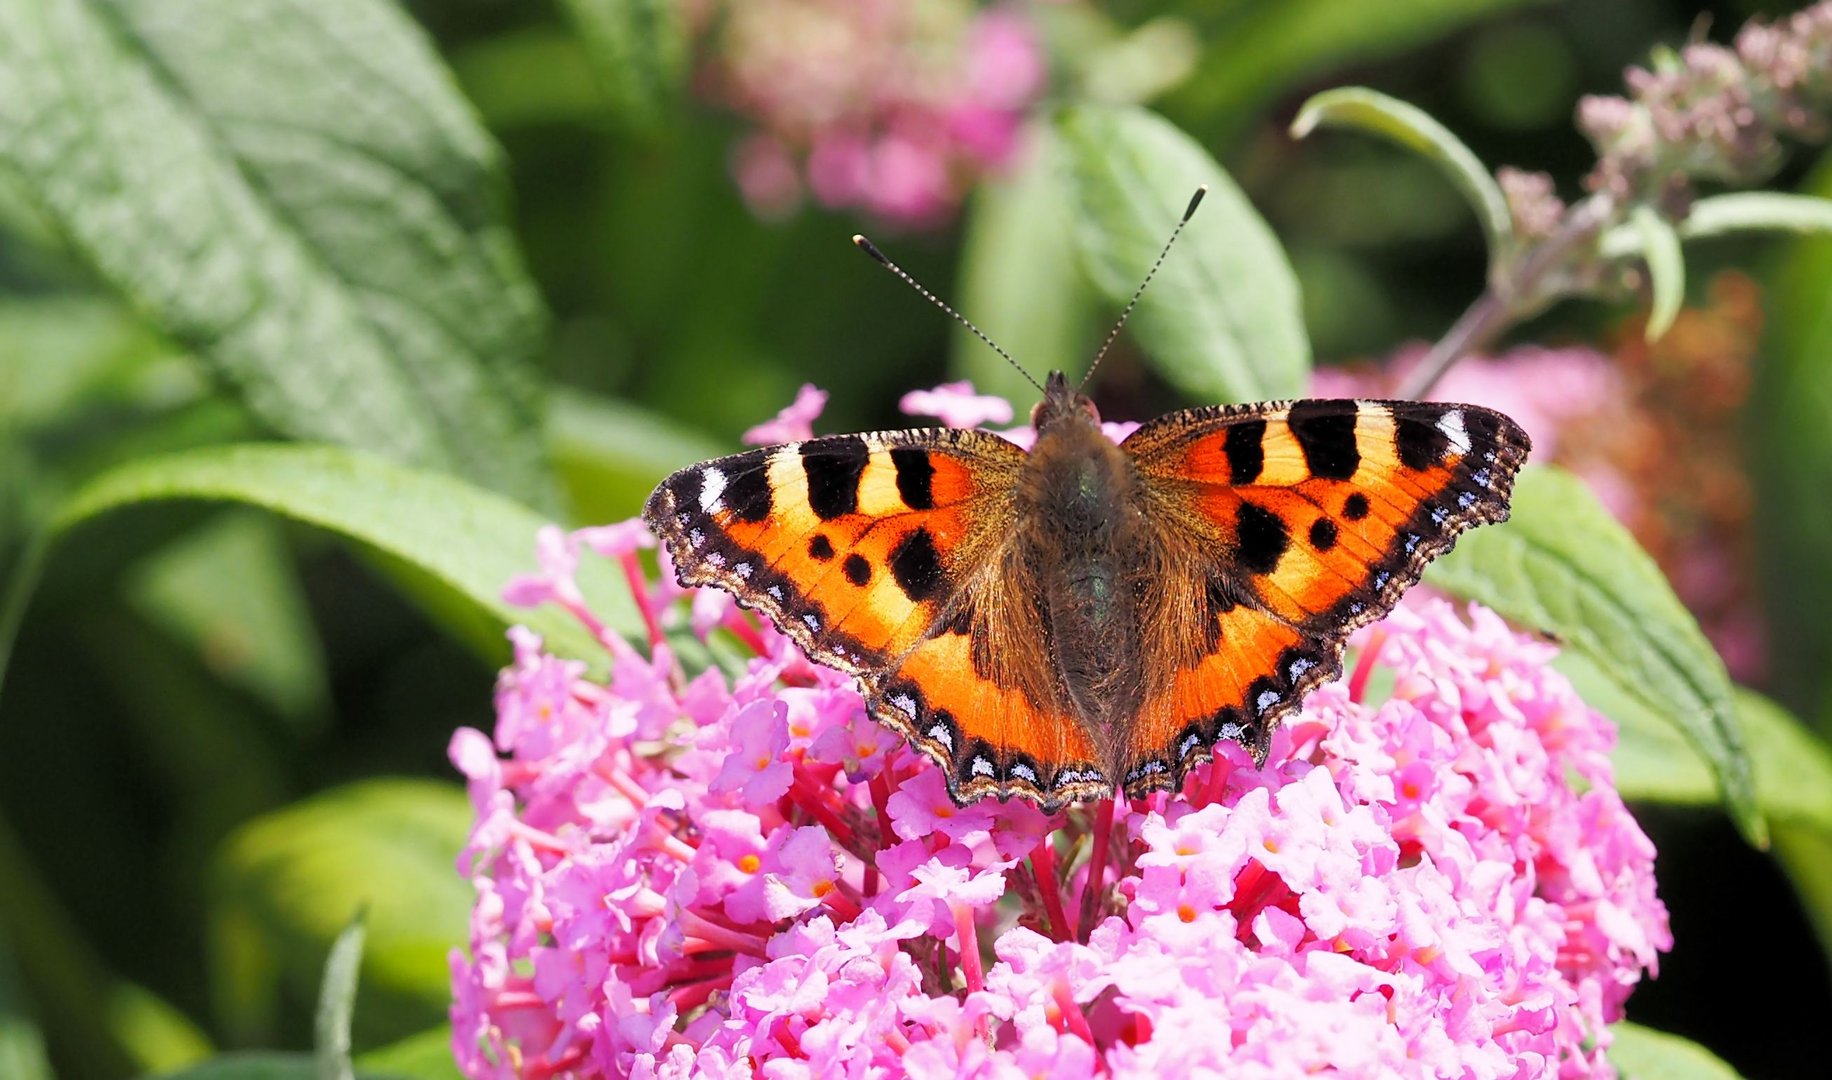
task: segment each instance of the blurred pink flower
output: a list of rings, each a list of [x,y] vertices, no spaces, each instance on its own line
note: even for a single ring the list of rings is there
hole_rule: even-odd
[[[772,629],[736,612],[720,626],[754,654],[732,675],[713,667],[690,679],[661,642],[647,659],[613,634],[610,682],[546,653],[525,629],[499,685],[497,742],[459,731],[450,757],[467,779],[478,820],[460,863],[477,891],[469,948],[452,954],[454,1050],[466,1076],[939,1075],[1298,1075],[1330,1069],[1374,1075],[1608,1076],[1609,1029],[1629,992],[1671,941],[1654,886],[1652,849],[1615,792],[1608,756],[1614,732],[1548,665],[1556,648],[1512,631],[1490,612],[1427,599],[1356,635],[1357,671],[1317,691],[1277,734],[1263,771],[1227,744],[1174,795],[1044,816],[1026,802],[953,805],[935,767],[870,722],[849,678],[806,662]],[[666,634],[684,629],[689,594],[638,581]],[[571,596],[571,562],[549,557],[536,596]],[[1372,669],[1385,668],[1386,700],[1361,697]],[[1111,854],[1105,875],[1089,868],[1094,846]]]
[[[812,425],[822,412],[828,399],[828,393],[810,384],[804,384],[791,404],[783,408],[774,419],[752,427],[743,434],[745,444],[758,446],[804,440],[812,437]]]
[[[976,176],[1006,164],[1016,151],[1022,118],[1043,91],[1048,73],[1038,32],[1025,9],[1015,5],[980,9],[967,0],[745,0],[695,5],[689,14],[707,38],[700,82],[710,95],[757,125],[734,149],[732,165],[741,193],[760,216],[779,217],[792,210],[805,191],[829,208],[857,208],[894,224],[927,228],[948,218]]]
[[[963,380],[944,384],[928,390],[915,390],[904,394],[899,403],[900,410],[908,415],[934,417],[942,420],[948,427],[967,428],[1010,423],[1013,417],[1012,403],[998,396],[977,394],[971,383]]]

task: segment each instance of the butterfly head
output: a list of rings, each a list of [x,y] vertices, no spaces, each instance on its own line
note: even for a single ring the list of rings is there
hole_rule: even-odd
[[[1089,423],[1099,423],[1099,414],[1092,400],[1070,385],[1064,373],[1055,370],[1046,379],[1043,398],[1033,409],[1031,419],[1032,427],[1039,432],[1070,419],[1077,419]]]

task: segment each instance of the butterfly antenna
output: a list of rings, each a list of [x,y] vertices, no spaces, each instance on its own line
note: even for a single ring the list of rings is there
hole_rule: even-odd
[[[1045,390],[1007,351],[994,342],[974,324],[919,283],[913,277],[892,261],[867,238],[856,233],[852,238],[853,243],[869,256],[894,273],[928,300],[964,326],[982,341],[1005,359],[1041,393]]]
[[[1173,230],[1156,260],[1126,306],[1092,362],[1081,384],[1084,388],[1116,339],[1146,288],[1150,283],[1183,229],[1195,212],[1208,190],[1207,184],[1198,187],[1192,196],[1180,220]]]

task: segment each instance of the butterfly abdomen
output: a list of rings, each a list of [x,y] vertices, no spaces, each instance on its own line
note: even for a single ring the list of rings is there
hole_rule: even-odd
[[[1131,461],[1088,420],[1075,416],[1041,431],[1025,470],[1018,498],[1024,559],[1041,588],[1055,668],[1077,717],[1095,731],[1105,731],[1133,714],[1143,694],[1139,640],[1143,594],[1140,581],[1144,536],[1137,509],[1139,478]]]

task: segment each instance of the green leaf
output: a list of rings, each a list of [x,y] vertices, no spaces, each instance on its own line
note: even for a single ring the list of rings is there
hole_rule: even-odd
[[[1092,292],[1076,264],[1077,251],[1071,231],[1075,213],[1058,142],[1052,126],[1034,122],[1020,142],[1028,148],[1026,160],[1012,176],[987,181],[977,188],[968,211],[959,278],[959,308],[1040,382],[1049,370],[1060,370],[1079,380],[1097,346]],[[951,345],[950,374],[971,381],[978,391],[1012,400],[1020,421],[1025,405],[1039,396],[1027,378],[965,328],[956,326]]]
[[[1739,1073],[1702,1046],[1680,1037],[1624,1021],[1611,1026],[1612,1042],[1606,1054],[1623,1080],[1740,1080]]]
[[[1346,87],[1315,94],[1301,108],[1290,129],[1293,138],[1304,138],[1320,125],[1352,128],[1382,137],[1422,156],[1443,172],[1474,210],[1487,237],[1491,270],[1509,254],[1513,240],[1511,215],[1499,186],[1474,153],[1428,113],[1408,103],[1362,87]]]
[[[325,965],[314,1022],[314,1056],[318,1080],[354,1080],[351,1053],[351,1023],[356,1001],[366,928],[364,914],[359,910],[358,915],[334,940]]]
[[[454,866],[473,817],[468,799],[457,786],[418,780],[370,780],[332,789],[251,822],[226,842],[218,861],[209,920],[215,966],[213,989],[226,1028],[240,1041],[270,1039],[277,1021],[275,1000],[312,1000],[327,949],[334,957],[324,969],[326,1008],[338,1006],[349,954],[331,949],[353,911],[366,905],[367,947],[360,956],[364,1007],[355,1014],[353,1039],[360,1046],[395,1039],[443,1020],[450,995],[448,953],[464,942],[473,892]]]
[[[544,333],[544,317],[502,212],[502,162],[420,30],[385,0],[253,0],[201,10],[187,0],[46,0],[0,7],[0,163],[16,174],[96,271],[239,395],[271,428],[291,436],[342,443],[462,475],[529,499],[548,499],[539,386],[531,361]]]
[[[620,119],[639,130],[656,128],[676,98],[685,75],[686,29],[682,6],[674,0],[563,0],[562,5],[582,40],[594,73]]]
[[[632,405],[571,390],[556,393],[549,422],[553,456],[576,520],[597,523],[620,520],[638,514],[651,491],[660,480],[685,463],[721,456],[731,450],[708,436]]]
[[[53,1080],[43,1038],[31,1013],[5,936],[0,933],[0,1076],[22,1080]]]
[[[255,697],[301,733],[321,730],[329,711],[329,686],[322,653],[282,526],[272,519],[249,512],[226,515],[153,552],[132,569],[127,587],[129,604],[195,654],[214,677]]]
[[[1772,232],[1814,235],[1832,234],[1832,199],[1809,195],[1762,191],[1731,193],[1703,198],[1693,204],[1686,218],[1677,227],[1681,240],[1706,239],[1751,232]],[[1600,241],[1599,250],[1605,257],[1616,258],[1640,254],[1645,246],[1639,230],[1633,223],[1611,229]]]
[[[1535,467],[1522,471],[1514,493],[1510,522],[1474,530],[1460,538],[1457,550],[1432,565],[1427,580],[1446,591],[1478,601],[1517,622],[1555,635],[1567,648],[1588,658],[1627,695],[1661,716],[1671,717],[1712,768],[1734,821],[1753,844],[1765,846],[1765,825],[1754,801],[1748,760],[1739,735],[1728,676],[1722,662],[1651,559],[1577,479],[1555,468]]]
[[[10,586],[6,609],[0,612],[0,663],[4,662],[37,575],[38,564],[64,534],[95,518],[129,506],[175,500],[228,502],[258,507],[338,533],[417,575],[416,598],[445,615],[447,624],[466,619],[474,637],[486,629],[497,640],[505,626],[520,623],[540,633],[554,652],[603,666],[605,653],[578,622],[553,606],[530,610],[511,607],[499,597],[509,578],[535,569],[534,537],[544,520],[530,509],[452,478],[418,471],[371,456],[335,447],[260,444],[209,448],[127,463],[94,479],[63,506]],[[642,625],[619,572],[605,561],[588,556],[579,563],[579,582],[593,610],[609,627],[640,635]],[[507,655],[499,640],[493,655]]]
[[[356,1059],[360,1074],[383,1074],[422,1080],[463,1080],[453,1055],[452,1030],[448,1025],[431,1029],[368,1052]]]
[[[1679,233],[1653,207],[1641,203],[1630,211],[1630,224],[1639,234],[1642,255],[1648,268],[1652,302],[1645,329],[1646,339],[1651,342],[1659,339],[1670,327],[1683,305],[1685,292],[1685,268]]]
[[[1130,325],[1148,359],[1187,395],[1204,402],[1248,401],[1298,396],[1306,384],[1311,363],[1296,279],[1276,238],[1236,185],[1200,145],[1162,118],[1144,110],[1082,107],[1063,110],[1057,121],[1076,204],[1076,236],[1085,269],[1099,291],[1116,306],[1126,302],[1144,278],[1198,185],[1209,189],[1201,209],[1139,303]]]

